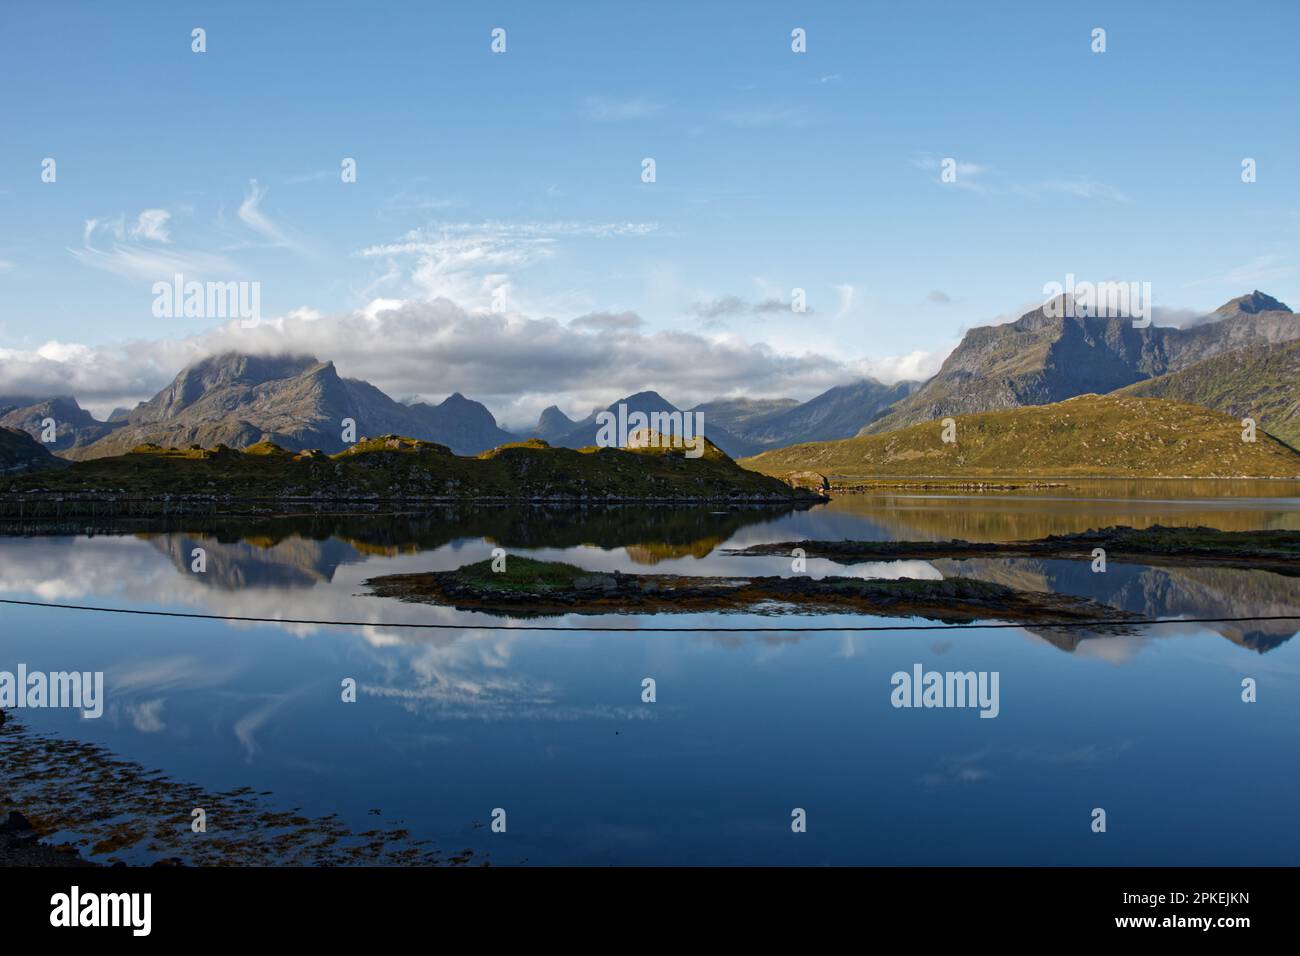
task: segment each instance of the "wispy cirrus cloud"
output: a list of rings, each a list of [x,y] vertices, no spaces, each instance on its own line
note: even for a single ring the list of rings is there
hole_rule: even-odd
[[[167,209],[152,208],[141,211],[130,229],[130,235],[134,238],[141,238],[162,243],[170,243],[170,236],[167,224],[171,218],[171,214]]]
[[[309,172],[291,175],[284,179],[284,183],[291,185],[301,185],[309,183],[330,181],[340,176],[340,171],[336,169],[321,169]]]
[[[811,121],[807,110],[783,104],[768,104],[736,108],[724,111],[721,115],[722,121],[735,127],[750,128],[777,126],[805,126]]]
[[[237,264],[225,255],[197,250],[176,248],[172,245],[167,225],[171,217],[167,210],[150,209],[142,211],[129,225],[124,216],[88,219],[84,222],[81,248],[67,250],[84,265],[130,278],[154,281],[169,279],[178,272],[195,276],[227,276],[239,271]]]
[[[599,122],[614,122],[649,118],[657,115],[665,109],[665,104],[660,101],[644,97],[614,97],[599,95],[587,97],[583,102],[580,113],[588,119]]]
[[[851,310],[855,299],[856,291],[854,285],[847,283],[842,283],[835,286],[836,291],[839,293],[840,301],[838,310],[834,318],[839,319],[845,317]]]
[[[1024,196],[1035,198],[1046,195],[1066,195],[1087,200],[1098,200],[1124,204],[1128,204],[1133,201],[1118,188],[1086,177],[1066,178],[1034,181],[1009,187],[1009,191]]]
[[[464,204],[461,200],[454,198],[403,191],[396,193],[384,200],[383,207],[384,211],[403,212],[424,212],[449,209]]]
[[[306,243],[273,221],[261,207],[267,192],[256,180],[251,180],[248,189],[238,209],[238,217],[246,226],[274,247],[285,248],[300,253],[306,253],[310,251]]]
[[[1032,199],[1055,195],[1071,196],[1083,200],[1128,204],[1133,201],[1118,188],[1083,175],[1063,176],[1047,179],[1033,179],[1020,182],[1010,181],[1006,175],[988,165],[950,157],[941,158],[929,153],[921,153],[910,161],[914,167],[938,174],[946,168],[952,169],[956,176],[949,182],[936,175],[936,180],[945,186],[951,186],[990,196],[1009,195]]]
[[[696,300],[688,307],[691,313],[702,320],[705,329],[716,329],[725,328],[729,319],[740,317],[761,317],[793,314],[791,302],[784,300],[778,295],[772,295],[753,301],[734,295],[726,295],[716,297]],[[814,312],[814,308],[806,306],[803,311],[806,315]]]
[[[487,221],[479,223],[441,223],[409,231],[395,240],[363,247],[356,255],[385,263],[382,277],[370,285],[373,292],[386,287],[404,296],[415,295],[426,299],[445,298],[473,307],[505,307],[502,296],[508,292],[515,272],[554,256],[565,241],[635,238],[649,235],[659,228],[654,223],[557,221],[507,222]]]
[[[1268,253],[1256,257],[1248,262],[1210,275],[1188,284],[1192,287],[1211,284],[1230,286],[1234,288],[1256,287],[1260,284],[1281,279],[1294,274],[1295,267],[1292,261],[1277,253]]]

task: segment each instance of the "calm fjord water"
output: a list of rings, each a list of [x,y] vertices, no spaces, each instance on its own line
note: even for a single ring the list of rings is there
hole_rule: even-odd
[[[225,623],[0,606],[0,669],[104,670],[108,692],[104,718],[88,721],[69,711],[25,710],[27,727],[104,745],[117,755],[210,789],[271,791],[277,804],[366,826],[375,811],[446,848],[472,847],[495,863],[1112,864],[1294,864],[1300,837],[1290,818],[1300,792],[1300,624],[1163,625],[1122,637],[1009,629],[869,633],[549,633],[519,629],[520,621],[367,597],[362,581],[379,574],[454,567],[487,557],[492,547],[599,569],[696,574],[790,573],[788,558],[729,558],[717,550],[769,541],[834,538],[1007,540],[1116,524],[1201,524],[1232,530],[1300,527],[1300,498],[1267,487],[1246,498],[1201,498],[1185,487],[1076,489],[1073,495],[1046,492],[964,497],[906,494],[848,497],[805,511],[642,509],[472,509],[407,518],[370,516],[234,521],[193,530],[0,538],[0,598],[264,617],[365,620],[367,627]],[[808,571],[876,577],[974,575],[1022,587],[1066,591],[1160,618],[1300,613],[1300,579],[1220,567],[1161,569],[1112,563],[1103,575],[1076,561],[978,560],[835,565],[810,559]],[[926,670],[999,672],[1000,714],[983,720],[974,709],[894,709],[890,675],[920,663]],[[654,620],[671,628],[889,623],[875,618],[684,614]],[[504,623],[501,631],[422,631],[383,626],[399,622]],[[647,617],[582,617],[537,622],[647,626]],[[191,574],[188,555],[198,545],[208,552],[208,572]],[[498,806],[509,813],[504,835],[483,826]],[[340,703],[342,678],[358,680],[359,702]],[[1258,703],[1241,702],[1241,678],[1258,680]],[[1107,833],[1090,832],[1092,808],[1106,808]],[[807,810],[807,833],[791,833],[791,809]],[[657,702],[641,702],[642,678],[657,681]]]

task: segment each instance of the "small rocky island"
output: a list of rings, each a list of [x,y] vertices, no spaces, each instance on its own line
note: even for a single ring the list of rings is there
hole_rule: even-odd
[[[1094,601],[1066,595],[1021,590],[970,578],[874,580],[851,577],[717,577],[589,571],[569,564],[509,556],[504,571],[494,571],[491,559],[449,571],[386,575],[364,581],[375,596],[520,617],[574,614],[742,613],[770,615],[809,614],[868,614],[899,618],[916,617],[955,623],[989,620],[1029,623],[1121,622],[1130,615]]]

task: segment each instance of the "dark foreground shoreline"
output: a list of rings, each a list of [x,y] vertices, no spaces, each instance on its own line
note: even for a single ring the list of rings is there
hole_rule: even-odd
[[[314,817],[298,807],[287,809],[275,806],[271,792],[255,792],[247,786],[221,792],[173,779],[164,773],[121,758],[106,747],[57,734],[37,732],[22,725],[10,710],[0,716],[0,867],[218,866],[448,866],[489,865],[488,855],[472,847],[455,850],[436,847],[431,839],[416,839],[402,823],[380,817],[366,830],[353,829],[336,812]],[[211,822],[203,838],[193,838],[189,808],[203,807]],[[51,844],[41,834],[74,834],[76,843]]]
[[[11,810],[5,819],[0,821],[0,868],[23,867],[51,867],[70,868],[95,867],[100,865],[84,859],[76,848],[69,844],[55,845],[43,841],[20,812]]]
[[[84,859],[76,847],[69,844],[55,845],[43,841],[26,816],[19,810],[11,809],[0,813],[0,868],[11,867],[85,867],[98,865]],[[0,729],[9,720],[4,711],[0,710]],[[0,793],[0,805],[8,802],[6,794]]]

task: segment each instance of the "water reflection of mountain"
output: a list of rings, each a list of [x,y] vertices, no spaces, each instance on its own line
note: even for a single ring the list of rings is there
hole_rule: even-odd
[[[136,532],[168,555],[179,570],[189,573],[194,548],[206,550],[207,572],[196,579],[223,590],[263,587],[304,588],[332,580],[339,566],[361,562],[369,555],[393,556],[437,549],[455,541],[484,539],[497,546],[522,549],[591,546],[607,549],[625,548],[632,563],[651,565],[673,557],[703,557],[747,525],[768,521],[787,513],[789,508],[737,508],[724,511],[673,507],[634,508],[612,506],[607,508],[439,508],[416,515],[312,515],[266,518],[216,518],[203,522],[188,521],[185,530]]]
[[[338,539],[317,540],[295,537],[273,540],[255,537],[244,540],[230,541],[204,535],[171,534],[141,535],[169,556],[180,572],[190,573],[194,549],[201,548],[205,551],[206,573],[193,575],[195,580],[221,590],[236,591],[252,588],[309,588],[332,579],[338,566],[361,560],[361,554],[352,544]]]
[[[1205,567],[1185,568],[1160,568],[1110,563],[1105,573],[1093,573],[1089,561],[1017,559],[972,559],[961,561],[945,559],[932,562],[946,576],[970,576],[1024,589],[1045,590],[1089,597],[1126,611],[1149,617],[1219,617],[1300,615],[1300,582],[1293,578],[1262,571]],[[1272,650],[1293,637],[1299,629],[1295,621],[1205,624],[1234,643],[1261,653]],[[1074,650],[1081,636],[1047,632],[1039,635],[1066,650]]]

